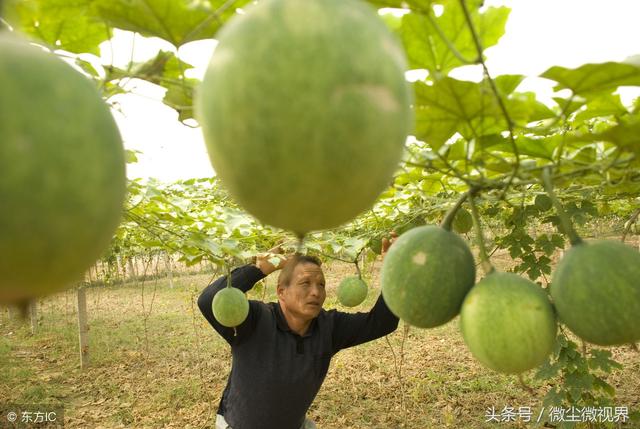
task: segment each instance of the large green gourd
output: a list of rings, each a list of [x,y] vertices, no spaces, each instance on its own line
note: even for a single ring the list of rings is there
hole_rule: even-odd
[[[262,0],[231,20],[217,35],[219,41],[196,97],[196,115],[201,125],[212,165],[235,200],[261,221],[302,235],[310,231],[338,226],[372,206],[377,197],[388,185],[400,159],[406,137],[411,130],[410,91],[404,76],[406,64],[402,49],[372,7],[358,0]]]
[[[5,32],[0,37],[0,304],[16,303],[72,286],[107,247],[120,218],[125,191],[125,161],[121,138],[114,120],[94,84],[56,56]]]
[[[446,323],[458,314],[464,297],[475,282],[475,265],[473,257],[465,241],[456,234],[438,226],[422,226],[410,230],[401,235],[391,247],[385,257],[381,271],[381,287],[384,300],[394,314],[409,324],[422,328],[434,327]]]
[[[351,276],[342,280],[338,287],[337,292],[338,299],[341,304],[347,307],[354,307],[361,304],[366,298],[368,291],[367,285],[359,276]]]
[[[473,221],[471,213],[461,207],[457,212],[453,221],[452,227],[454,231],[460,234],[465,234],[471,231],[473,225]]]
[[[495,272],[486,276],[473,287],[464,300],[460,314],[460,324],[463,337],[473,356],[486,366],[498,372],[509,374],[517,374],[541,365],[551,352],[555,343],[557,328],[555,313],[547,295],[542,288],[530,281],[515,274]]]
[[[233,287],[226,287],[215,294],[212,304],[212,311],[217,321],[222,325],[228,327],[234,327],[239,325],[247,318],[249,311],[249,303],[243,291]]]
[[[620,242],[602,240],[593,242],[582,242],[573,246],[564,254],[552,276],[551,295],[561,321],[578,336],[591,343],[605,346],[618,345],[640,341],[640,252]]]

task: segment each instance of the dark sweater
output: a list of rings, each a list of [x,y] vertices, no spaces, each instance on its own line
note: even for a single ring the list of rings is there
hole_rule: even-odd
[[[335,310],[321,311],[303,337],[290,330],[278,303],[267,303],[251,300],[249,314],[246,320],[235,329],[222,326],[215,319],[212,312],[212,301],[215,294],[226,286],[226,275],[205,288],[198,300],[198,305],[204,316],[218,333],[231,345],[232,357],[232,368],[218,411],[233,429],[299,429],[303,423],[307,411],[320,388],[328,370],[331,358],[340,350],[379,338],[392,332],[397,328],[398,320],[389,310],[381,295],[369,313],[346,313]],[[247,265],[231,271],[231,285],[246,292],[265,275],[254,265]]]

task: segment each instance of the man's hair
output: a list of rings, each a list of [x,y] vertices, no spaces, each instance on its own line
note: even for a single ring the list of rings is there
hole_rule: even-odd
[[[318,257],[310,255],[305,255],[296,253],[291,257],[287,261],[281,271],[278,277],[278,286],[282,286],[286,287],[290,284],[294,269],[298,265],[304,263],[308,263],[316,265],[321,268],[322,263]]]

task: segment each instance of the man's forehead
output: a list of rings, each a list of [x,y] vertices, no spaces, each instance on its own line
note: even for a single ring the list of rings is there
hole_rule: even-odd
[[[295,267],[294,273],[299,277],[306,276],[314,276],[319,275],[323,276],[323,272],[321,268],[317,265],[312,263],[301,263]]]

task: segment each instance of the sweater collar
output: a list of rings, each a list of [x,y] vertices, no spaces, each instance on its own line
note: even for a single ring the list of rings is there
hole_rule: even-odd
[[[291,330],[288,324],[280,306],[279,302],[274,302],[275,311],[275,315],[277,327],[282,331],[291,333],[292,335],[299,336],[299,335]],[[311,321],[309,328],[306,333],[302,336],[303,338],[311,336],[317,328],[316,328],[318,316]],[[321,314],[325,310],[321,310]]]

